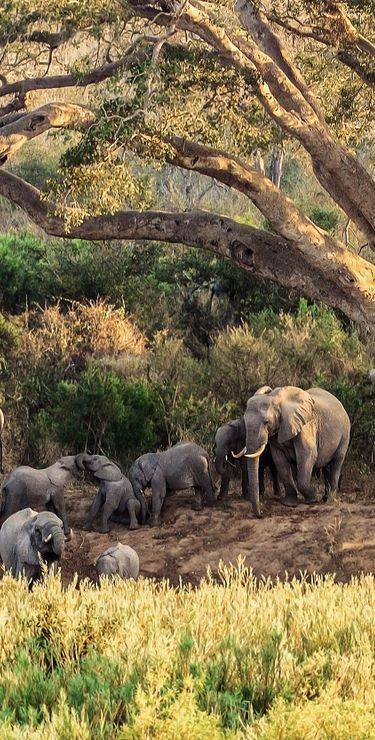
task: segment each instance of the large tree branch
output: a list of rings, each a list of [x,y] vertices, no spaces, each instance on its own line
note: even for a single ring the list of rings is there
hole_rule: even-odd
[[[375,250],[375,191],[374,182],[365,168],[352,156],[333,140],[327,125],[319,118],[310,104],[291,80],[277,65],[273,59],[260,49],[251,37],[252,3],[248,0],[235,0],[235,10],[250,34],[247,41],[233,34],[229,37],[225,30],[217,26],[198,0],[184,3],[176,21],[178,27],[192,32],[216,50],[251,82],[263,106],[280,127],[299,140],[310,155],[317,178],[363,233],[371,248]],[[141,4],[136,0],[130,0],[135,12],[162,26],[171,22],[171,14]]]
[[[57,128],[80,125],[89,123],[95,120],[95,115],[88,109],[82,106],[69,103],[50,103],[28,114],[22,115],[0,129],[0,164],[4,164],[7,159],[26,143],[33,138],[40,135],[51,128]]]
[[[183,244],[200,248],[230,259],[247,271],[295,289],[314,299],[318,299],[343,311],[354,321],[375,334],[375,268],[357,255],[353,255],[352,270],[338,261],[332,260],[330,272],[322,262],[321,269],[308,263],[305,255],[286,239],[255,229],[219,215],[199,211],[176,213],[167,213],[159,211],[120,211],[115,214],[88,218],[81,224],[72,228],[68,236],[92,240],[117,239],[135,240],[140,239]],[[53,205],[41,201],[39,190],[3,169],[0,173],[0,194],[20,206],[34,222],[51,235],[66,237],[64,221],[55,215]],[[368,277],[373,267],[372,279]]]

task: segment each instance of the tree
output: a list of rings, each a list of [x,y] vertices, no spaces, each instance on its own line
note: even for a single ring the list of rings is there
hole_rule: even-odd
[[[252,2],[241,0],[213,3],[196,0],[145,2],[141,0],[84,1],[76,6],[64,0],[43,0],[35,11],[31,0],[9,0],[0,22],[4,73],[1,77],[0,97],[4,99],[0,132],[0,193],[26,211],[32,220],[50,234],[91,239],[151,239],[200,247],[228,258],[247,270],[340,309],[351,319],[375,334],[375,268],[370,256],[375,247],[375,183],[368,170],[347,146],[339,123],[361,99],[361,111],[371,115],[375,46],[370,37],[373,0],[343,2],[322,0],[312,4],[306,0]],[[316,178],[346,215],[358,234],[358,250],[352,250],[316,225],[258,169],[247,161],[258,148],[277,145],[284,139],[295,140],[309,155]],[[149,208],[153,196],[140,169],[141,163],[147,167],[168,163],[186,170],[198,172],[245,194],[265,216],[273,231],[262,231],[215,213],[199,211],[167,212]],[[53,128],[72,130],[56,181],[50,184],[48,196],[12,173],[6,165],[18,149],[33,138]],[[338,88],[327,90],[314,65],[317,46],[330,49],[329,65],[335,65]],[[62,48],[80,49],[80,43],[88,50],[86,56],[72,60],[63,74],[56,72],[55,57]],[[64,100],[32,108],[37,90],[64,90]],[[342,93],[352,89],[354,79],[360,79],[360,89],[347,100]],[[90,90],[84,101],[77,102],[77,90]],[[68,88],[74,88],[76,102],[66,102]],[[36,71],[44,64],[44,74],[30,74],[31,59]],[[309,86],[308,69],[314,69],[315,84]],[[288,35],[297,40],[295,50],[288,41]]]

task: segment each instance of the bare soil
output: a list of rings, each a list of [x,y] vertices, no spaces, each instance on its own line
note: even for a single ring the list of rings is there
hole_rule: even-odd
[[[255,575],[282,579],[305,572],[309,574],[334,572],[338,580],[345,581],[358,572],[375,572],[375,476],[349,481],[334,502],[305,505],[302,500],[296,509],[285,508],[279,501],[266,497],[263,503],[264,518],[255,520],[249,503],[240,497],[238,485],[234,484],[233,491],[228,500],[201,511],[192,510],[193,493],[188,491],[171,494],[166,500],[162,515],[163,524],[156,529],[146,525],[135,531],[130,531],[125,523],[111,522],[110,534],[102,534],[96,531],[88,532],[82,530],[83,522],[95,491],[94,487],[72,488],[66,492],[68,518],[73,530],[73,537],[67,544],[62,566],[63,579],[66,584],[76,572],[80,578],[89,578],[96,583],[95,558],[112,543],[118,540],[135,548],[140,558],[141,575],[158,579],[167,577],[174,586],[181,581],[196,584],[206,573],[208,565],[215,576],[220,561],[235,563],[239,555],[243,556],[247,565],[252,567]]]

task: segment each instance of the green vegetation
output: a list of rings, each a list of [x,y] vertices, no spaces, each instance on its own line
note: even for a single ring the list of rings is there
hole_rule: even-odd
[[[367,378],[374,351],[373,340],[361,336],[330,309],[290,296],[280,288],[265,285],[220,259],[177,248],[172,253],[152,243],[137,250],[134,245],[94,244],[54,241],[48,244],[24,234],[2,238],[4,262],[0,272],[0,289],[11,312],[1,320],[2,354],[2,389],[8,420],[10,442],[7,446],[8,465],[26,462],[42,465],[61,452],[104,451],[127,467],[140,453],[185,439],[194,439],[211,451],[216,428],[230,418],[241,415],[248,397],[261,385],[298,385],[304,388],[319,385],[335,393],[347,408],[353,423],[351,454],[369,466],[375,433],[373,389]],[[39,298],[43,295],[51,297],[45,308]],[[64,299],[54,299],[63,284]]]
[[[221,738],[257,740],[282,737],[303,740],[324,736],[333,740],[374,737],[373,720],[375,697],[373,688],[375,587],[372,576],[361,577],[348,584],[336,584],[332,578],[299,579],[281,584],[257,583],[240,561],[236,568],[220,566],[220,584],[205,578],[195,590],[190,587],[171,588],[167,582],[103,582],[100,590],[84,582],[77,588],[75,581],[64,590],[58,577],[50,576],[30,594],[25,584],[6,577],[0,582],[1,620],[2,663],[0,668],[1,734],[4,738],[112,738],[141,740],[145,738],[184,739]]]

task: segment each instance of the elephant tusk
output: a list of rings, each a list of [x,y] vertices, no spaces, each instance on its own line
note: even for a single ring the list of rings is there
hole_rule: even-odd
[[[258,457],[262,454],[266,447],[266,444],[263,444],[260,448],[253,453],[249,453],[245,454],[245,457],[250,458],[254,458]]]
[[[231,453],[233,458],[237,459],[246,455],[246,446],[237,454],[236,454],[233,452]]]
[[[52,540],[52,533],[50,533],[47,537],[42,540],[44,541],[42,542],[47,543]]]

